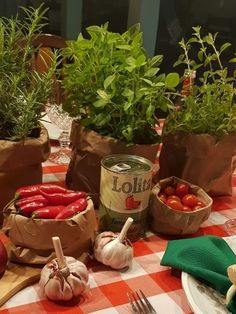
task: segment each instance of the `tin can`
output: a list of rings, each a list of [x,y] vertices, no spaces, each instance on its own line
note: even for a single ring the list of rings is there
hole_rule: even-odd
[[[132,240],[136,240],[144,235],[146,228],[146,219],[152,183],[152,170],[153,166],[152,162],[145,158],[134,155],[120,155],[111,155],[104,158],[101,163],[100,199],[99,214],[99,229],[102,231],[107,231],[120,232],[124,224],[128,217],[132,217],[134,221],[129,230],[127,236]]]

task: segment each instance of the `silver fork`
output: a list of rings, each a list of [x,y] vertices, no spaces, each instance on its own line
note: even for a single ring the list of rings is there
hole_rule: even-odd
[[[138,291],[133,292],[129,292],[127,293],[128,299],[134,313],[143,314],[153,314],[157,313],[141,289],[138,293]]]

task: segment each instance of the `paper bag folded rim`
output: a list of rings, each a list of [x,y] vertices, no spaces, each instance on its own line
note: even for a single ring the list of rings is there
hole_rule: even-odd
[[[178,178],[174,176],[162,180],[157,183],[153,188],[151,192],[149,212],[149,221],[151,229],[155,232],[163,234],[172,235],[182,235],[196,233],[202,223],[209,217],[213,200],[203,189],[184,180]],[[196,194],[200,200],[201,200],[207,205],[200,209],[190,212],[184,212],[176,210],[170,208],[162,202],[160,200],[157,196],[160,190],[171,184],[175,184],[178,182],[187,183],[190,187],[190,193]]]
[[[68,256],[72,256],[78,258],[86,252],[91,253],[92,246],[97,225],[94,207],[91,199],[88,199],[88,205],[86,210],[74,216],[70,219],[64,220],[42,219],[31,219],[18,214],[6,213],[4,220],[3,230],[9,238],[11,243],[10,254],[10,261],[19,262],[29,264],[45,264],[55,257],[54,249],[52,241],[52,236],[58,236],[61,241],[64,254]]]

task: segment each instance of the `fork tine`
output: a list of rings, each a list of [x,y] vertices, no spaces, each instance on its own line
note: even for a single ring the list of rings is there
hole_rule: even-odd
[[[139,289],[139,294],[138,291],[132,292],[134,291],[127,292],[127,296],[130,304],[134,313],[141,314],[155,314],[156,312],[155,310],[141,289]]]
[[[138,299],[142,306],[142,310],[144,313],[148,313],[149,312],[149,308],[148,307],[146,302],[145,304],[146,300],[144,298],[145,302],[144,303],[138,292],[137,291],[135,292],[138,298]]]
[[[131,295],[133,299],[135,305],[138,310],[138,313],[144,313],[145,314],[145,313],[142,308],[138,301],[137,296],[133,293],[135,292],[131,293]]]
[[[130,295],[130,293],[127,293],[128,299],[133,311],[135,312],[133,313],[139,313],[135,305],[134,304],[134,303]]]
[[[135,292],[130,291],[132,292],[127,293],[128,299],[132,308],[132,309],[134,312],[135,313],[142,314],[144,313],[139,303],[138,302],[137,298],[134,293]]]
[[[147,298],[141,289],[139,289],[140,292],[142,296],[145,301],[148,308],[150,312],[154,314],[155,313],[156,313],[155,309],[153,307],[150,302],[149,302]]]

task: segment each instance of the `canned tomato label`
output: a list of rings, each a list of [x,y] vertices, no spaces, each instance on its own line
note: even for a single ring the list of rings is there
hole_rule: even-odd
[[[152,162],[142,157],[131,155],[110,155],[102,160],[101,169],[100,194],[99,218],[99,227],[101,231],[108,230],[115,232],[119,232],[128,217],[132,217],[134,221],[128,232],[128,237],[133,240],[143,236],[146,228],[146,217],[151,189],[152,177],[152,170],[153,166]]]

